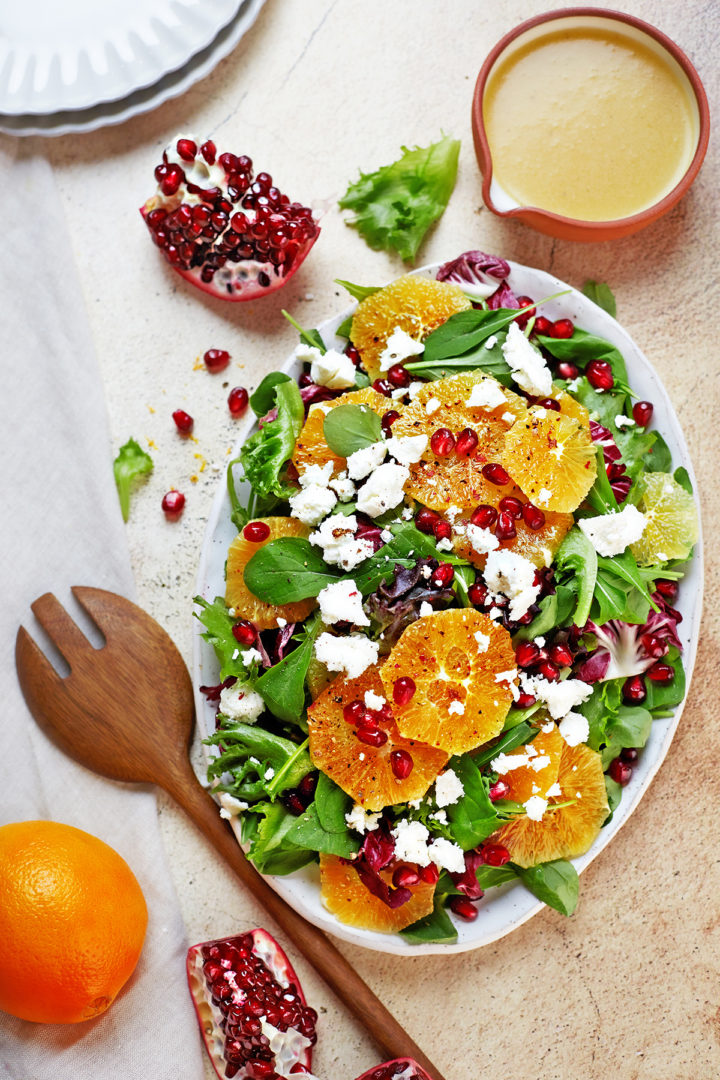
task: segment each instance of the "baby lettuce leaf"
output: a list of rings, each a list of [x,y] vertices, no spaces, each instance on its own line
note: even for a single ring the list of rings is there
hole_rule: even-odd
[[[292,830],[297,820],[294,815],[290,814],[281,803],[262,803],[253,809],[262,816],[251,838],[249,853],[250,858],[261,873],[283,875],[291,873],[315,859],[315,851],[300,848],[287,840],[288,833]]]
[[[433,911],[432,913],[400,931],[402,937],[412,944],[435,943],[454,943],[457,939],[457,931],[445,908],[446,895],[436,892]]]
[[[319,619],[315,618],[305,625],[302,642],[279,662],[271,667],[258,679],[255,688],[262,696],[267,706],[276,717],[287,722],[296,724],[301,722],[305,705],[305,680],[312,655],[314,642],[321,626]]]
[[[613,317],[616,317],[616,301],[613,293],[609,286],[605,283],[592,280],[587,280],[582,289],[583,294],[593,301],[597,305]]]
[[[281,313],[291,324],[297,331],[302,341],[309,346],[316,347],[323,355],[327,350],[325,344],[318,330],[313,328],[308,330],[302,327],[284,308]]]
[[[303,848],[349,858],[358,851],[360,844],[359,835],[350,833],[344,816],[351,809],[352,799],[322,772],[320,772],[314,801],[302,815],[297,818],[295,826],[287,833],[287,840]]]
[[[615,714],[607,718],[604,735],[605,745],[601,752],[603,768],[607,768],[622,749],[629,748],[641,749],[647,741],[652,727],[652,715],[645,707],[633,706],[620,705]]]
[[[142,449],[135,439],[130,438],[120,449],[113,463],[113,473],[118,492],[123,520],[127,523],[129,515],[129,506],[132,484],[135,479],[151,472],[153,468],[153,461],[149,454]]]
[[[278,417],[265,425],[249,438],[242,448],[240,457],[246,478],[257,495],[263,498],[273,494],[281,498],[287,498],[293,489],[281,480],[280,473],[293,451],[304,421],[304,407],[298,386],[293,380],[286,380],[275,384],[273,388]]]
[[[356,451],[374,444],[382,439],[382,427],[381,418],[370,408],[354,404],[337,405],[325,415],[323,423],[323,433],[326,443],[334,453],[346,458]]]
[[[673,680],[667,686],[657,683],[650,679],[646,679],[647,696],[644,703],[646,708],[650,710],[655,718],[670,715],[672,708],[681,702],[685,696],[686,682],[684,670],[679,652],[675,646],[671,646],[669,651],[662,661],[672,667],[675,673]]]
[[[451,759],[449,764],[463,784],[464,794],[457,802],[447,807],[447,814],[450,831],[455,842],[465,850],[471,850],[493,833],[502,823],[488,795],[486,785],[474,760],[469,754]]]
[[[281,372],[275,371],[265,376],[248,400],[250,405],[257,417],[263,417],[275,407],[275,387],[279,384],[290,380],[290,376]]]
[[[358,302],[379,291],[383,286],[363,286],[341,279],[335,279],[335,283],[341,285]]]
[[[345,194],[339,201],[340,207],[351,211],[356,215],[347,222],[357,229],[372,249],[396,250],[404,260],[413,260],[430,225],[441,216],[452,192],[456,179],[460,142],[447,136],[426,148],[402,149],[402,158],[367,175],[361,172],[359,180],[349,186]]]
[[[514,636],[515,641],[533,640],[539,636],[548,634],[554,628],[566,625],[570,620],[577,606],[578,581],[576,577],[565,584],[557,584],[555,592],[546,596],[540,601],[538,614],[529,626],[521,628]]]
[[[252,802],[262,799],[273,801],[286,790],[296,787],[313,766],[307,748],[307,741],[297,744],[259,726],[234,722],[224,725],[205,740],[206,744],[221,747],[218,756],[211,761],[208,770],[208,778],[214,779],[230,773],[231,783],[219,785],[220,789],[228,792],[240,800]],[[268,780],[266,775],[271,769],[273,774]]]
[[[516,866],[514,868],[517,876],[529,890],[544,903],[565,915],[571,915],[575,910],[578,902],[579,882],[577,872],[572,864],[565,860],[559,859],[537,865],[527,869]]]
[[[201,597],[196,595],[194,602],[201,610],[194,612],[195,617],[207,628],[202,637],[211,644],[220,664],[220,680],[223,681],[231,675],[243,679],[247,678],[247,670],[242,662],[242,651],[232,632],[234,621],[229,614],[223,598],[217,596],[211,604]]]
[[[317,596],[325,586],[337,580],[341,576],[325,563],[320,551],[306,539],[297,537],[288,537],[274,540],[260,548],[251,558],[245,567],[244,580],[247,587],[257,598],[271,604],[280,605]]]
[[[576,625],[583,626],[588,620],[597,580],[598,558],[596,551],[581,529],[573,527],[564,539],[555,557],[558,574],[568,569],[574,572],[577,585],[577,600],[572,619]]]

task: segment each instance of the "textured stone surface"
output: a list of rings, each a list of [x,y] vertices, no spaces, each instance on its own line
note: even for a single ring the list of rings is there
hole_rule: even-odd
[[[696,673],[680,730],[650,792],[616,840],[583,875],[580,908],[571,920],[547,910],[492,947],[453,958],[390,958],[342,945],[350,959],[451,1080],[474,1080],[481,1075],[527,1080],[667,1080],[720,1075],[718,794],[717,735],[718,562],[713,542],[719,528],[718,377],[717,151],[713,146],[693,191],[667,217],[634,237],[602,246],[556,241],[496,218],[483,207],[468,121],[475,74],[491,45],[520,20],[555,6],[535,0],[439,4],[424,0],[269,0],[252,32],[212,75],[175,102],[119,128],[41,144],[57,167],[105,382],[115,448],[131,436],[154,445],[155,473],[134,499],[129,530],[140,602],[164,623],[189,659],[191,600],[204,525],[236,427],[225,406],[228,389],[240,382],[252,387],[290,352],[297,338],[279,314],[283,306],[310,327],[346,304],[334,277],[379,284],[403,271],[399,260],[371,251],[343,222],[335,201],[358,171],[394,160],[402,143],[426,145],[443,130],[462,139],[459,180],[448,209],[421,251],[421,262],[434,262],[475,246],[553,272],[577,287],[589,278],[609,281],[617,297],[619,318],[660,372],[685,429],[699,481],[708,547],[707,607]],[[282,292],[251,306],[218,303],[185,286],[153,252],[136,209],[152,189],[152,170],[166,141],[180,130],[209,134],[226,149],[248,153],[294,196],[325,209],[322,235],[304,268]],[[265,921],[204,842],[172,807],[161,801],[162,825],[190,938],[196,942]],[[718,10],[699,1],[628,0],[625,9],[661,27],[689,53],[705,82],[711,102],[718,102]],[[299,959],[307,996],[321,1011],[318,1075],[349,1080],[377,1058],[371,1042]],[[210,346],[230,349],[234,364],[219,376],[197,369],[196,359]],[[178,524],[164,522],[160,498],[172,485],[187,493],[187,509]],[[177,436],[170,414],[179,406],[196,417],[194,440]]]

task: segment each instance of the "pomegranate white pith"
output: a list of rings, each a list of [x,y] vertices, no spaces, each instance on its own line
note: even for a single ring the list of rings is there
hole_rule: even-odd
[[[158,189],[140,210],[155,242],[170,265],[184,278],[214,297],[244,302],[271,293],[287,282],[304,260],[320,231],[310,209],[292,201],[273,184],[272,176],[262,171],[254,175],[250,157],[218,152],[212,140],[202,142],[192,135],[178,135],[163,153],[163,160],[154,171]]]

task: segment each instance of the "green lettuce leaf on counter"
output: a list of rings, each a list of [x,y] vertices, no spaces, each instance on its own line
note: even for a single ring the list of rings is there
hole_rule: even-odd
[[[119,496],[123,520],[127,522],[129,515],[129,503],[133,480],[151,472],[153,468],[153,461],[149,454],[142,449],[135,439],[130,438],[120,449],[113,463],[114,476]]]

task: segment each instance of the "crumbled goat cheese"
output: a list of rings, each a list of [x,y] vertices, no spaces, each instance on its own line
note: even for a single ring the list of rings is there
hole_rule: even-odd
[[[253,724],[265,709],[265,703],[259,693],[250,689],[247,685],[237,682],[231,686],[225,688],[221,691],[219,703],[219,712],[230,720],[240,720],[249,724]]]
[[[329,633],[322,633],[315,642],[315,655],[318,661],[324,664],[331,671],[345,672],[350,679],[358,678],[369,667],[377,662],[379,651],[379,643],[372,641],[363,634],[353,634],[337,637]]]
[[[532,755],[528,752],[531,747],[525,747],[525,753],[501,753],[491,761],[491,768],[500,776],[524,767],[529,767],[533,759]]]
[[[423,381],[418,380],[416,381],[412,381],[406,389],[406,393],[412,402],[417,395],[427,384]]]
[[[518,677],[518,669],[516,668],[496,673],[495,678],[495,683],[504,682],[511,683]]]
[[[452,873],[462,873],[465,869],[464,852],[460,846],[444,838],[435,838],[427,847],[427,852],[432,862],[440,868]]]
[[[540,397],[547,397],[552,391],[552,376],[543,357],[530,343],[516,322],[512,322],[509,327],[507,337],[501,348],[506,361],[511,369],[514,381],[529,394]]]
[[[402,465],[408,465],[416,463],[421,459],[428,444],[428,435],[421,434],[416,436],[392,437],[387,440],[386,447],[391,456]]]
[[[486,341],[484,346],[486,350],[490,350],[496,346],[498,341],[497,335],[493,334]]]
[[[220,817],[226,820],[229,820],[244,811],[248,809],[249,803],[237,799],[228,793],[222,792],[218,794],[218,798],[221,805]]]
[[[347,459],[348,474],[351,479],[357,481],[365,478],[383,462],[387,452],[387,446],[385,441],[380,441],[360,449],[351,454]]]
[[[367,690],[364,695],[364,702],[367,709],[375,711],[379,710],[387,703],[387,699],[381,695],[376,694],[373,690]]]
[[[427,866],[430,862],[430,857],[428,853],[427,844],[430,835],[427,827],[420,822],[406,819],[399,819],[392,830],[392,835],[395,841],[395,858],[399,861],[404,861],[416,864],[420,866]]]
[[[292,516],[309,526],[317,525],[321,520],[327,516],[337,503],[337,496],[327,488],[314,484],[310,484],[289,498]]]
[[[507,411],[501,414],[501,419],[506,423],[512,426],[517,420],[515,414],[509,411]]]
[[[506,397],[499,383],[489,377],[481,382],[474,383],[469,398],[466,399],[465,404],[468,408],[476,408],[494,409],[501,405],[506,405]]]
[[[478,653],[482,653],[487,652],[490,642],[490,635],[485,634],[481,631],[477,631],[473,634],[478,646]]]
[[[241,659],[244,666],[249,667],[253,662],[262,663],[262,655],[256,648],[249,648],[242,653]]]
[[[467,525],[466,534],[469,541],[474,550],[479,554],[487,554],[495,550],[499,547],[499,542],[496,536],[488,529],[470,523]]]
[[[529,819],[535,821],[541,821],[548,806],[547,800],[538,795],[534,795],[523,804]]]
[[[427,580],[432,576],[433,570],[430,566],[424,565],[421,569],[421,573],[423,578]]]
[[[570,710],[559,723],[559,732],[569,747],[573,747],[586,742],[590,732],[588,720],[581,714]]]
[[[620,554],[631,544],[639,540],[645,529],[647,522],[645,517],[635,506],[628,504],[619,512],[615,511],[594,517],[582,519],[578,522],[579,526],[597,552],[602,556],[609,557]]]
[[[538,492],[535,501],[538,506],[546,506],[552,497],[552,491],[543,487]]]
[[[573,394],[577,392],[581,384],[583,376],[579,374],[575,379],[569,380],[566,385],[567,391]]]
[[[321,619],[326,624],[333,624],[337,622],[348,622],[357,626],[370,626],[370,621],[363,610],[362,603],[362,595],[353,579],[342,581],[334,582],[324,587],[319,593],[317,598],[320,610]]]
[[[432,416],[441,406],[440,400],[435,397],[431,397],[426,403],[425,407],[425,411],[428,416]]]
[[[268,767],[264,774],[264,780],[268,781],[272,780],[275,775],[275,771],[273,767]]]
[[[336,477],[330,480],[328,485],[335,493],[341,502],[346,502],[352,500],[355,494],[355,485],[348,477],[347,472],[343,471]]]
[[[396,364],[401,363],[405,360],[422,354],[424,350],[424,344],[415,340],[405,331],[399,327],[395,328],[387,340],[386,345],[380,356],[379,364],[381,372],[387,371]]]
[[[430,819],[439,823],[439,824],[446,825],[448,824],[447,812],[443,809],[441,809],[427,815]]]
[[[388,529],[382,529],[380,535],[380,537],[384,544],[390,543],[393,538],[392,532]]]
[[[447,538],[442,538],[441,540],[437,541],[436,546],[438,551],[448,551],[448,552],[453,550],[453,544],[451,539]]]
[[[411,506],[406,506],[401,513],[401,518],[406,521],[411,520],[415,514]]]
[[[310,465],[306,467],[303,473],[299,475],[298,479],[301,487],[305,488],[312,486],[327,487],[331,478],[333,469],[333,462],[329,461],[322,465]]]
[[[434,609],[432,605],[427,601],[423,601],[420,606],[419,613],[419,617],[425,617],[434,613]]]
[[[560,784],[556,782],[547,790],[546,795],[548,798],[553,797],[560,797],[562,794],[562,790]]]
[[[384,464],[376,468],[364,485],[359,490],[357,500],[357,510],[374,518],[393,508],[403,501],[404,494],[403,489],[410,475],[407,467],[394,464]]]
[[[533,584],[535,573],[535,566],[524,557],[508,549],[502,549],[491,552],[488,556],[484,573],[486,583],[493,593],[500,593],[510,599],[509,612],[511,619],[517,620],[525,614],[538,596],[541,586]]]
[[[548,681],[539,676],[526,676],[522,675],[520,680],[523,691],[531,694],[546,705],[549,713],[554,720],[558,720],[565,716],[575,707],[587,700],[592,695],[592,686],[578,679],[568,679],[557,682]]]
[[[275,621],[276,621],[276,625],[280,628],[284,628],[287,624],[287,620],[281,617],[277,617]]]
[[[458,700],[453,700],[448,707],[448,714],[452,715],[453,714],[463,715],[465,711],[465,707],[463,703]]]
[[[345,821],[349,828],[363,835],[367,832],[373,831],[378,828],[381,812],[373,813],[366,811],[360,804],[354,804],[351,810],[345,814]]]
[[[538,755],[530,761],[529,766],[532,769],[536,772],[542,771],[544,769],[552,762],[548,755]]]
[[[294,351],[294,358],[302,363],[311,364],[321,358],[323,354],[320,349],[315,346],[311,346],[301,341],[296,347]]]
[[[310,377],[314,383],[333,389],[347,388],[355,385],[356,369],[350,357],[333,349],[329,349],[325,353],[314,359],[311,364]]]
[[[336,515],[323,521],[318,530],[310,534],[310,543],[323,549],[323,559],[330,565],[336,565],[347,571],[351,570],[373,554],[375,545],[367,539],[356,539],[354,535],[358,527],[355,515]]]
[[[451,769],[447,769],[438,776],[435,782],[435,801],[438,807],[444,807],[452,804],[458,801],[464,793],[464,787],[461,781],[455,772]]]
[[[615,417],[615,425],[618,430],[631,427],[636,426],[636,422],[634,418],[623,415],[625,414],[620,414]]]

